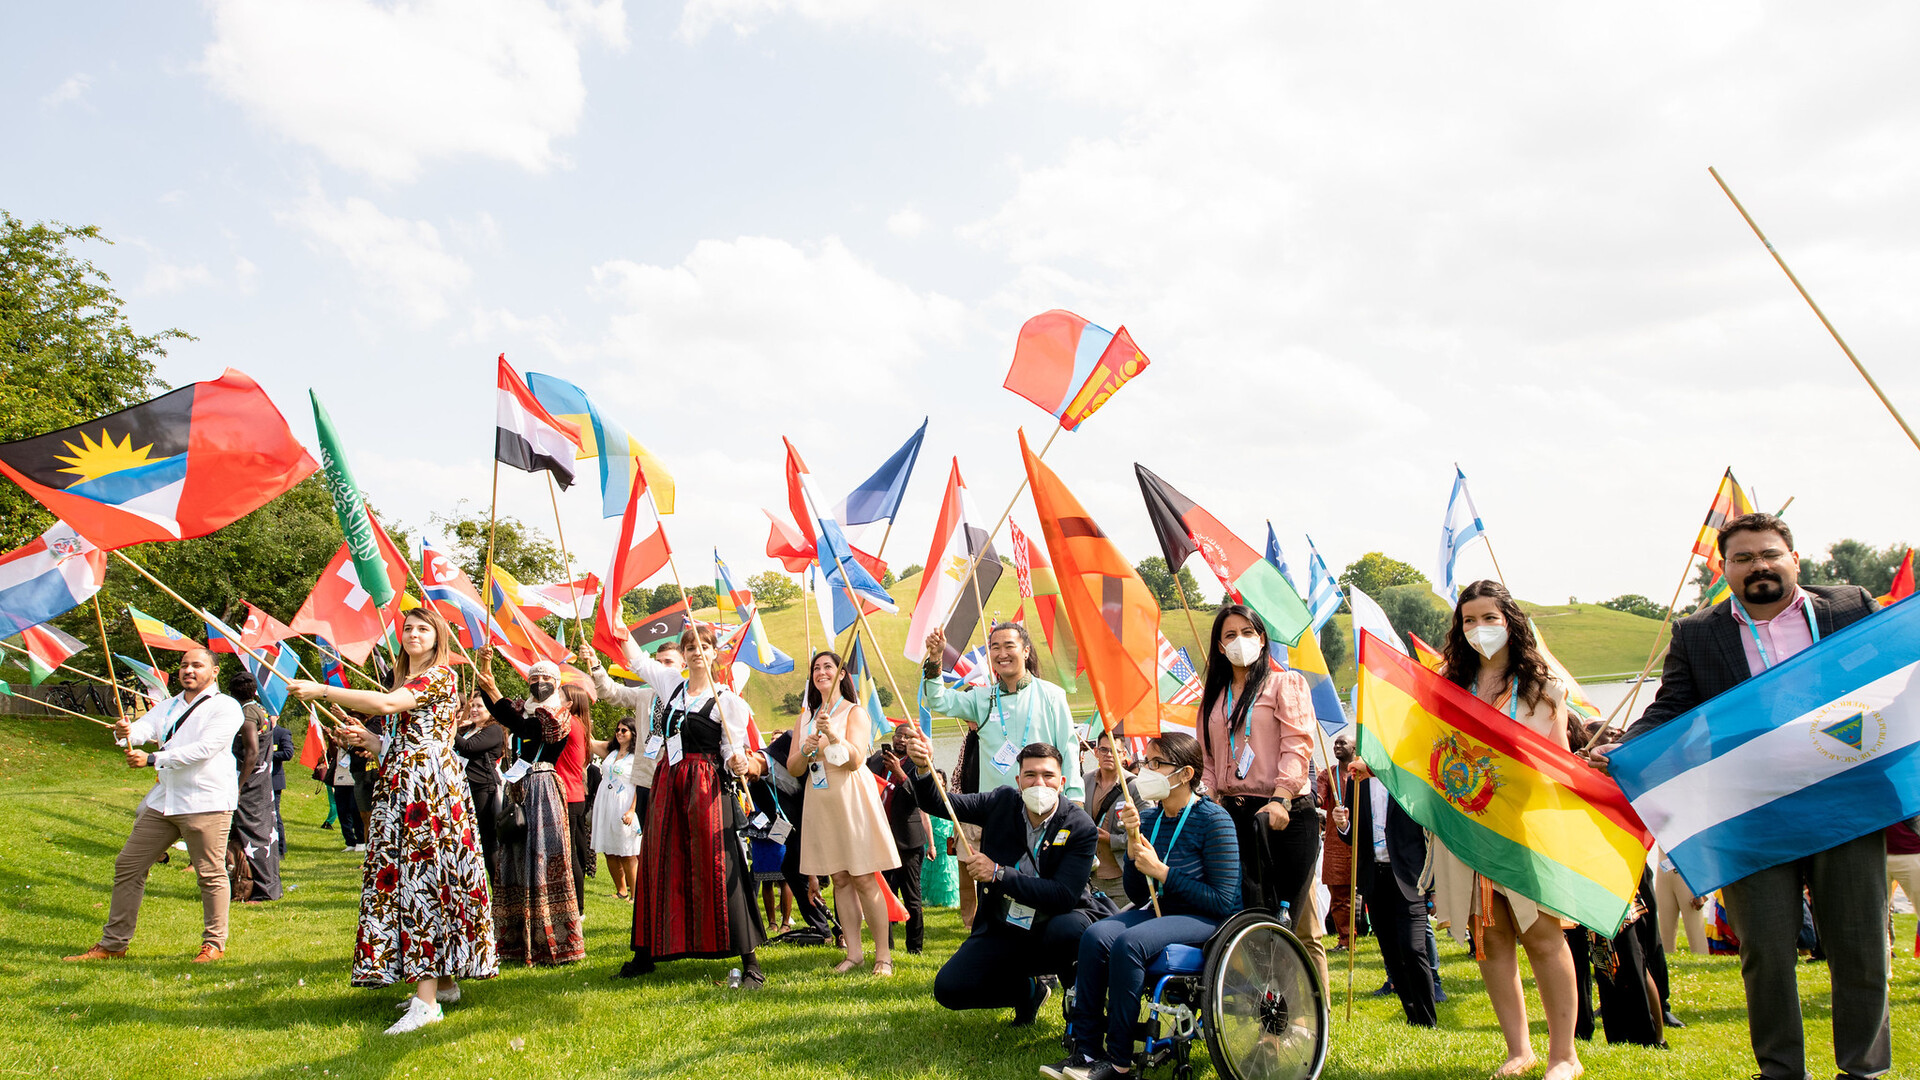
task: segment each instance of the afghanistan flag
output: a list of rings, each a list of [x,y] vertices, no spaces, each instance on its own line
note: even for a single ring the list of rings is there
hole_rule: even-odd
[[[107,416],[30,438],[0,444],[0,471],[98,547],[109,550],[143,542],[196,538],[215,531],[283,494],[317,468],[266,394],[247,376],[230,368],[217,380],[195,383]]]
[[[28,657],[26,665],[30,673],[30,683],[37,686],[47,678],[71,656],[86,648],[84,644],[50,624],[39,624],[20,631],[20,638]]]
[[[1610,938],[1622,925],[1637,890],[1652,838],[1618,786],[1563,749],[1368,633],[1362,634],[1358,685],[1358,752],[1410,816],[1438,837],[1454,855],[1484,877]]]
[[[1273,564],[1223,526],[1215,517],[1174,489],[1142,465],[1136,464],[1136,472],[1149,515],[1167,561],[1169,572],[1176,575],[1192,553],[1199,552],[1232,599],[1255,609],[1265,622],[1273,643],[1297,644],[1312,620],[1305,603]]]

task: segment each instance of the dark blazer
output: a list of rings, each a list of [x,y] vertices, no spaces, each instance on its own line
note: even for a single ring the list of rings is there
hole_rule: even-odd
[[[1389,861],[1396,883],[1405,898],[1412,902],[1422,897],[1418,884],[1427,858],[1426,831],[1406,813],[1390,795],[1385,832]],[[1363,893],[1371,886],[1377,865],[1372,855],[1372,798],[1364,792],[1356,799],[1355,783],[1350,779],[1346,782],[1345,805],[1352,810],[1348,829],[1339,832],[1340,839],[1351,847],[1356,834],[1361,837],[1367,850],[1355,853],[1352,862],[1356,886]]]
[[[1748,631],[1734,616],[1731,599],[1675,622],[1656,698],[1626,732],[1626,738],[1638,736],[1686,713],[1750,677],[1742,636]],[[1822,639],[1878,610],[1878,605],[1866,589],[1853,585],[1826,586],[1799,586],[1808,595]]]
[[[911,777],[904,771],[910,765],[903,758],[900,763],[901,769],[897,774],[890,773],[884,755],[877,751],[867,761],[867,769],[892,785],[885,799],[889,821],[896,847],[903,852],[913,849],[924,849],[928,844],[926,827]]]
[[[293,758],[295,753],[293,740],[291,734],[285,726],[277,723],[272,728],[272,790],[278,792],[284,790],[286,782],[283,764]]]
[[[980,794],[950,794],[954,813],[950,816],[932,773],[913,770],[917,800],[927,813],[982,827],[979,850],[1009,871],[1002,882],[980,884],[974,935],[1004,926],[1005,905],[1001,897],[1008,897],[1048,916],[1094,907],[1088,884],[1094,864],[1098,830],[1081,806],[1063,797],[1041,833],[1037,875],[1012,871],[1026,852],[1027,811],[1018,789],[1005,785]]]

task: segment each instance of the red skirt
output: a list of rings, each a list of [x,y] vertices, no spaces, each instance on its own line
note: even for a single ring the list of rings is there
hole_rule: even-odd
[[[717,760],[707,754],[687,753],[677,765],[662,761],[656,770],[640,858],[640,879],[636,888],[631,945],[636,954],[660,961],[688,958],[726,958],[755,950],[765,939],[757,908],[748,895],[749,874],[736,830],[729,825]]]

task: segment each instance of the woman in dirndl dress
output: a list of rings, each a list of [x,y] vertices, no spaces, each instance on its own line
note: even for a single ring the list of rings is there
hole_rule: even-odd
[[[459,979],[490,978],[497,973],[490,895],[461,763],[452,747],[460,701],[450,663],[451,630],[439,613],[424,607],[407,611],[399,636],[402,651],[390,691],[352,690],[303,680],[292,683],[291,691],[298,700],[325,700],[363,714],[394,716],[381,736],[352,721],[340,726],[338,736],[378,756],[352,979],[356,987],[414,983],[403,1017],[386,1030],[390,1035],[410,1031],[443,1019],[442,1004],[460,1000]]]

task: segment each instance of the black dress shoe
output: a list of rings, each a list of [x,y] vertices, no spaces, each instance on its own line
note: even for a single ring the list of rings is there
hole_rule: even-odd
[[[636,957],[625,962],[619,970],[614,974],[613,978],[635,978],[649,974],[655,970],[655,965],[650,957],[644,958]]]
[[[1032,979],[1032,995],[1027,1003],[1016,1007],[1012,1022],[1012,1026],[1027,1026],[1034,1023],[1041,1008],[1052,993],[1052,987],[1046,979]]]
[[[1663,1023],[1666,1028],[1682,1029],[1688,1026],[1682,1021],[1669,1009],[1663,1016]]]

